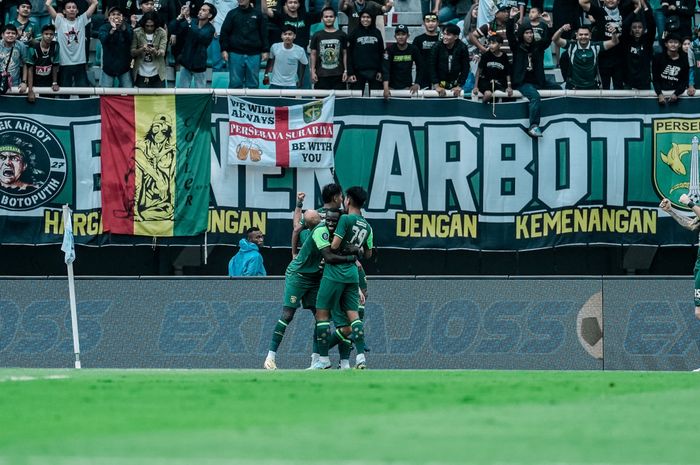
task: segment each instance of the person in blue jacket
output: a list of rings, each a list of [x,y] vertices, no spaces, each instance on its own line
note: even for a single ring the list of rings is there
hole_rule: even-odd
[[[260,253],[259,248],[263,246],[264,240],[264,234],[256,227],[251,227],[246,231],[245,236],[239,242],[240,251],[232,257],[229,263],[229,276],[266,276],[267,274],[264,267],[262,255]]]

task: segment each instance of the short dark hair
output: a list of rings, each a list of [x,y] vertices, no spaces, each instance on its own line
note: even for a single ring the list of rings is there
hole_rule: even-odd
[[[247,229],[244,234],[247,240],[248,238],[248,241],[251,237],[251,234],[254,232],[262,231],[258,228],[259,227],[253,226]]]
[[[327,6],[325,6],[321,11],[321,15],[322,17],[324,13],[329,10],[333,12],[334,16],[336,16],[336,12],[334,8],[329,5]]]
[[[461,32],[460,28],[455,24],[450,23],[445,25],[443,29],[443,33],[446,33],[459,36]]]
[[[12,24],[7,24],[0,29],[0,33],[3,33],[9,30],[10,31],[12,31],[16,33],[18,32],[17,27]]]
[[[47,24],[43,26],[41,30],[42,33],[48,30],[50,30],[54,32],[55,34],[56,29],[54,25],[52,24]]]
[[[204,6],[208,6],[210,11],[211,16],[210,20],[213,20],[216,16],[218,12],[217,11],[216,7],[212,4],[208,2],[205,2],[201,5]]]
[[[138,26],[141,27],[148,21],[153,21],[156,28],[160,27],[160,20],[158,15],[155,11],[151,11],[143,14],[141,18],[138,22]]]
[[[16,6],[18,7],[22,5],[28,5],[30,8],[31,10],[32,6],[31,1],[29,0],[18,0],[20,1],[16,2]]]
[[[329,213],[335,215],[337,214],[338,218],[342,215],[343,211],[338,208],[331,208],[327,210],[326,209],[325,215],[326,213],[326,219]]]
[[[322,190],[322,200],[324,203],[328,203],[332,202],[334,197],[339,194],[342,194],[342,188],[336,183],[331,183],[324,186]]]
[[[282,33],[287,32],[293,32],[295,35],[297,32],[297,28],[294,26],[290,24],[285,24],[281,27],[281,31]]]
[[[585,24],[582,24],[577,27],[576,28],[576,32],[577,32],[582,29],[584,29],[590,32],[592,31],[591,27],[589,25]]]
[[[363,207],[367,199],[368,195],[366,191],[360,186],[354,186],[347,189],[345,193],[347,198],[349,199],[353,206],[359,208]]]

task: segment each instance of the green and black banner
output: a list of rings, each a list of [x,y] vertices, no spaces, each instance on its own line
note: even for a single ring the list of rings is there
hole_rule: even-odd
[[[374,230],[378,247],[495,250],[525,250],[573,244],[690,244],[697,240],[657,207],[664,196],[689,215],[677,201],[683,192],[700,199],[699,152],[700,110],[691,99],[683,99],[675,106],[660,108],[654,99],[590,99],[562,97],[542,101],[543,138],[534,140],[527,135],[527,103],[502,103],[492,107],[465,100],[429,99],[422,100],[336,99],[334,122],[335,169],[297,169],[228,164],[229,107],[225,98],[214,98],[212,109],[211,189],[207,235],[157,239],[160,245],[236,244],[247,227],[258,226],[265,232],[268,246],[288,247],[291,230],[291,217],[297,190],[307,193],[306,208],[321,205],[320,188],[330,182],[339,182],[343,188],[360,184],[370,193],[364,211]],[[152,238],[103,233],[101,210],[101,124],[99,99],[44,100],[31,105],[22,97],[0,97],[0,244],[56,244],[62,240],[61,204],[71,204],[76,243],[92,245],[151,244]],[[298,99],[249,99],[266,105],[292,105]]]

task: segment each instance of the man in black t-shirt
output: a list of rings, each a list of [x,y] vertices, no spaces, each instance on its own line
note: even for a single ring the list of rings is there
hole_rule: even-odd
[[[416,46],[422,57],[422,62],[425,64],[429,63],[431,50],[439,42],[438,25],[438,19],[436,13],[426,13],[423,18],[423,25],[425,29],[425,33],[419,35],[411,42]],[[421,88],[428,88],[431,86],[429,73],[425,72],[419,77],[417,77],[417,82]]]
[[[382,77],[383,75],[384,98],[389,98],[391,95],[390,89],[408,89],[415,94],[420,88],[419,84],[423,70],[423,64],[421,55],[419,49],[413,44],[408,43],[409,30],[404,24],[398,24],[395,29],[395,37],[396,43],[388,46],[384,54],[383,67]],[[416,69],[416,79],[413,79],[413,70],[414,64]]]
[[[336,17],[335,11],[330,7],[325,7],[322,11],[322,18],[324,29],[315,33],[311,39],[310,49],[311,53],[310,57],[311,79],[316,89],[329,89],[342,90],[346,88],[347,74],[347,37],[345,33],[335,28],[334,24]]]
[[[491,102],[493,91],[506,91],[508,96],[512,96],[511,80],[511,66],[509,61],[507,55],[500,50],[502,40],[499,35],[493,35],[489,37],[489,50],[481,56],[478,67],[473,94],[477,96],[480,91],[483,95],[483,103]]]

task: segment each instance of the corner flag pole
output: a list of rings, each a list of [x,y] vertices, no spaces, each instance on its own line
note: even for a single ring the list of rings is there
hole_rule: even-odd
[[[69,295],[72,329],[73,345],[75,357],[75,368],[80,370],[81,366],[80,358],[79,337],[77,315],[75,289],[74,281],[73,264],[75,257],[74,240],[72,227],[71,210],[67,204],[63,206],[63,212],[64,234],[61,249],[65,254],[65,262],[67,266],[68,275]]]

